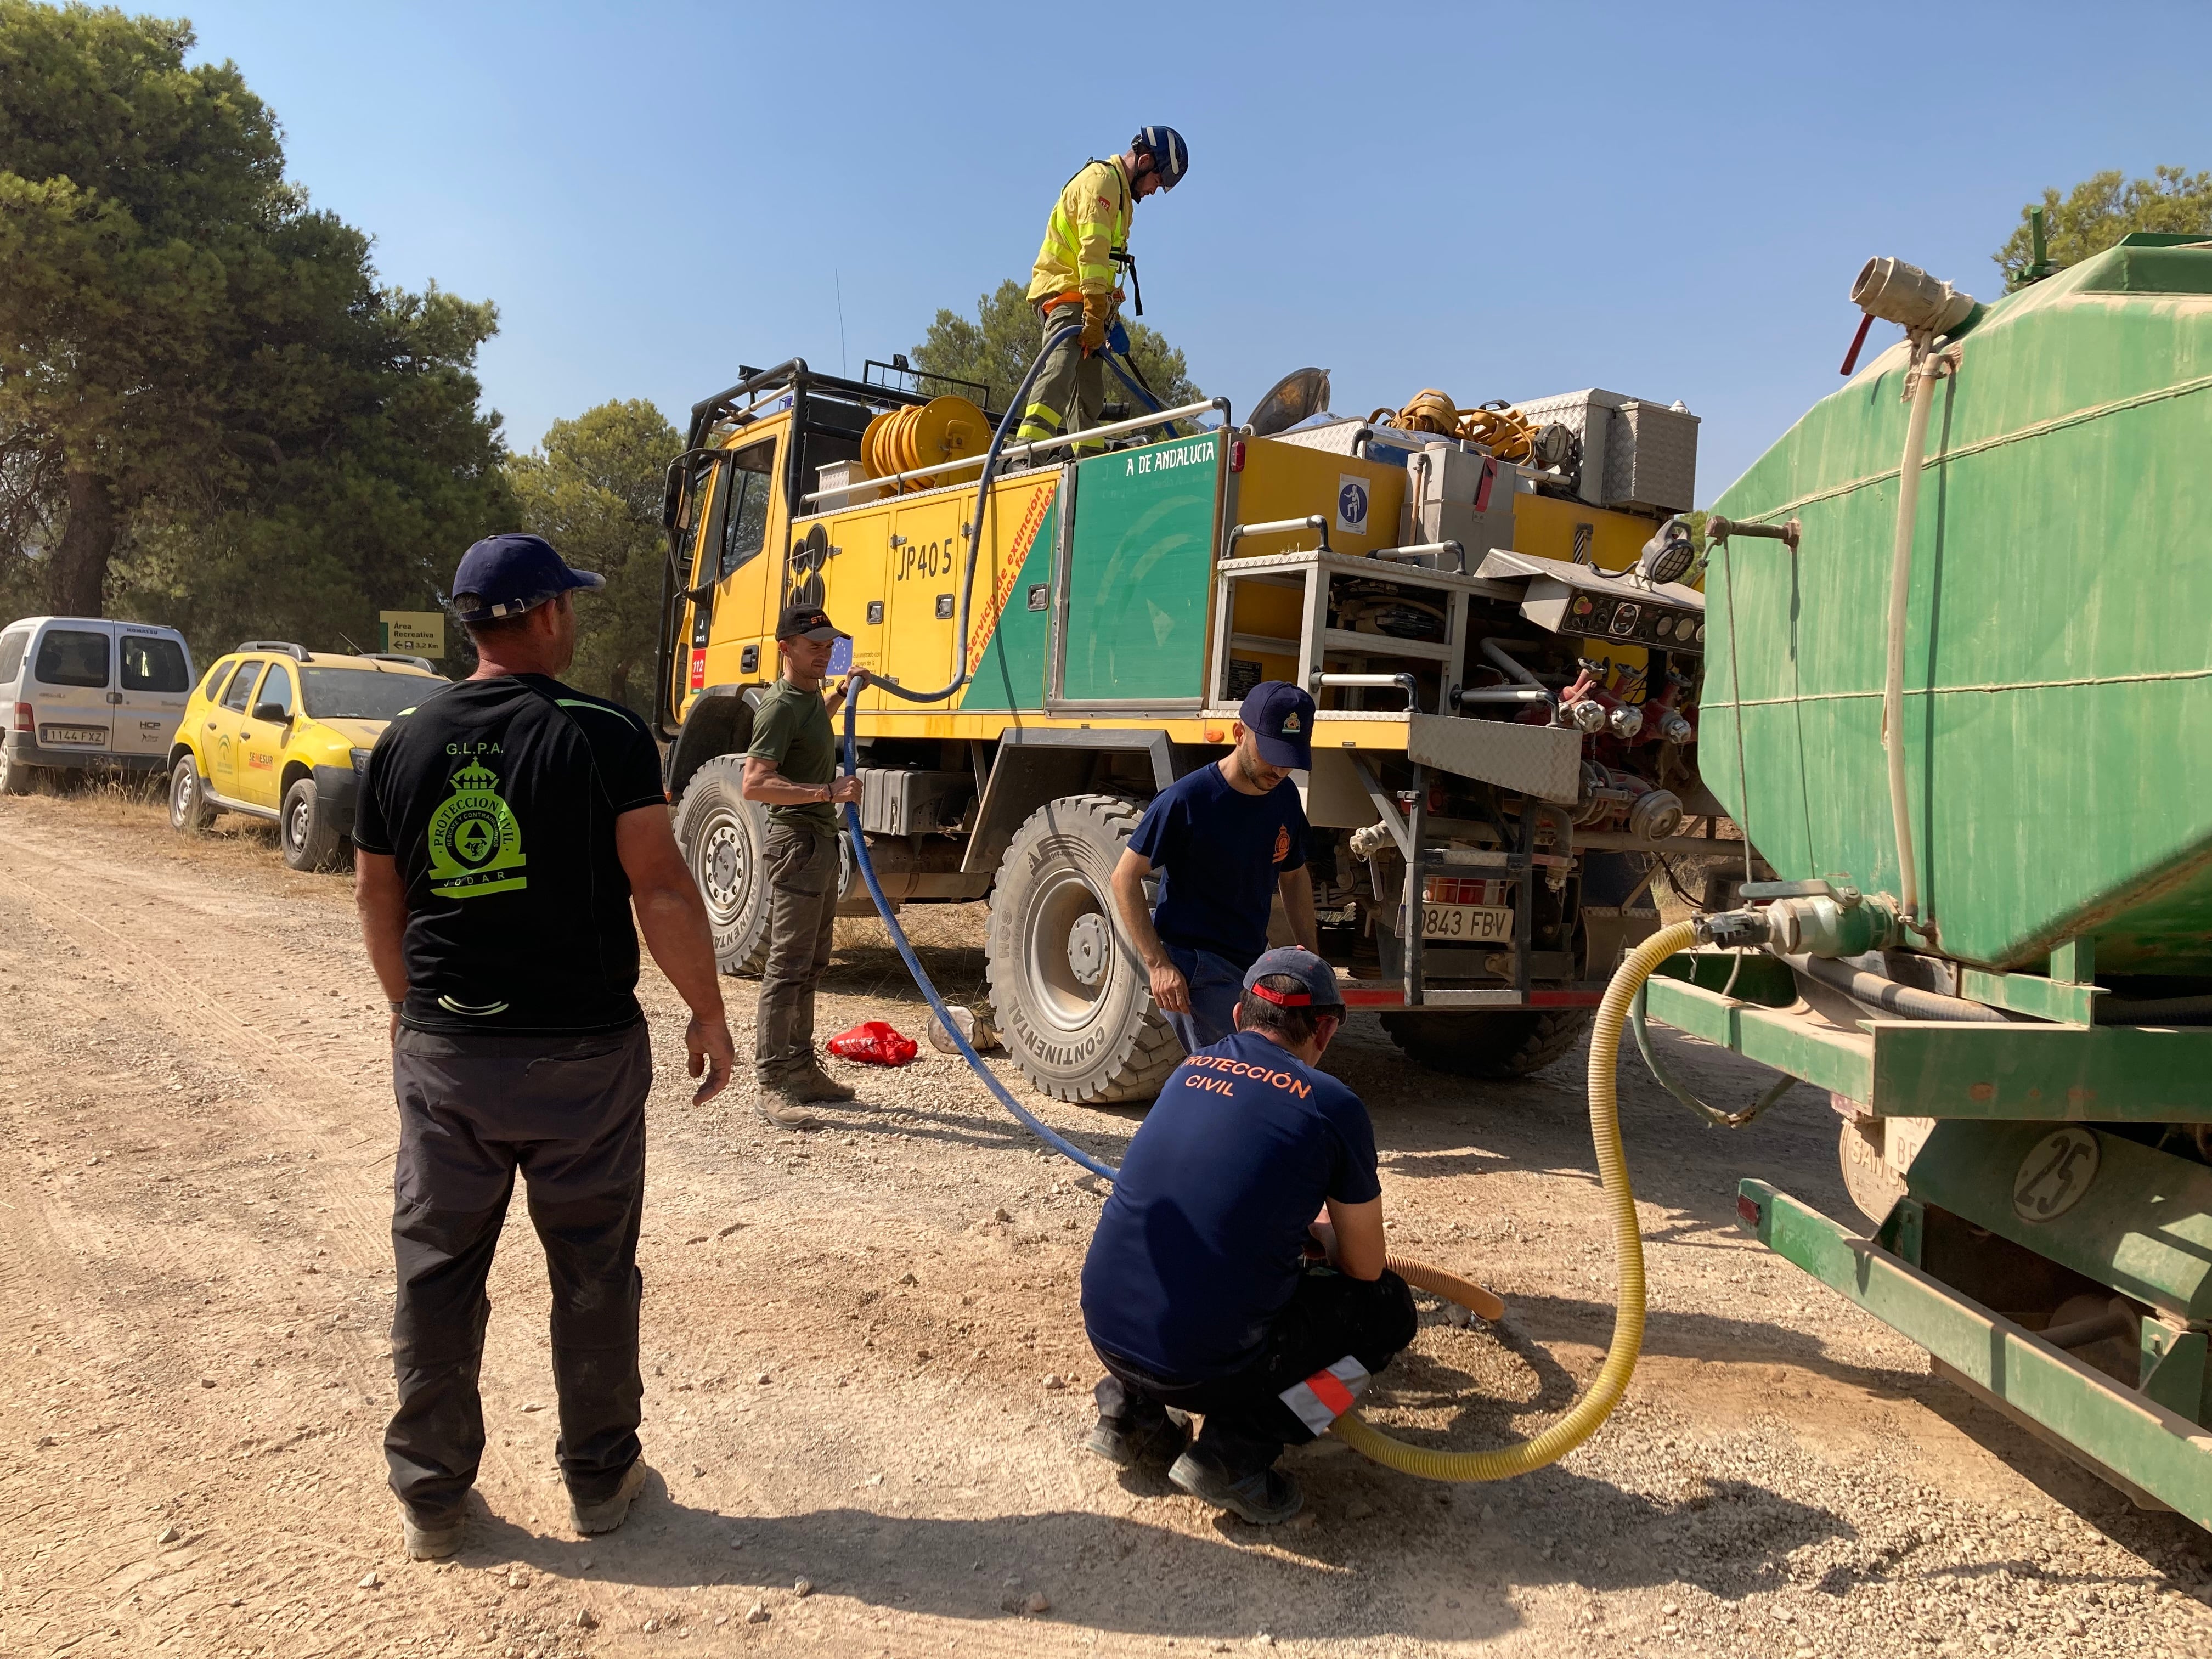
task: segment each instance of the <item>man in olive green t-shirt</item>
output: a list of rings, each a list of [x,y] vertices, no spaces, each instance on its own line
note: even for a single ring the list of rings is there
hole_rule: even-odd
[[[857,670],[824,696],[823,687],[836,640],[848,639],[817,606],[789,606],[779,619],[776,644],[783,672],[757,707],[743,781],[744,798],[768,804],[770,826],[763,848],[770,902],[769,939],[756,1021],[756,1111],[776,1127],[818,1128],[807,1103],[851,1100],[854,1092],[830,1077],[813,1050],[815,989],[830,961],[840,870],[837,804],[860,799],[860,780],[836,776],[836,741],[831,718],[866,678]]]

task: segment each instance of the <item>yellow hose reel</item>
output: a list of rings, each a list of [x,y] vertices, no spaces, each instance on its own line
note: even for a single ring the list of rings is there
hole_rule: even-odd
[[[1462,410],[1447,394],[1437,388],[1425,388],[1399,410],[1378,409],[1369,416],[1370,423],[1456,438],[1481,444],[1499,459],[1512,462],[1526,460],[1533,453],[1538,427],[1501,399]]]
[[[1566,1413],[1534,1437],[1490,1451],[1458,1452],[1414,1446],[1385,1435],[1352,1411],[1337,1419],[1331,1431],[1366,1457],[1404,1474],[1449,1481],[1484,1481],[1527,1474],[1558,1461],[1601,1426],[1624,1394],[1640,1352],[1645,1315],[1645,1285],[1640,1230],[1620,1135],[1616,1093],[1619,1054],[1623,1024],[1636,994],[1660,963],[1698,942],[1692,925],[1686,921],[1662,929],[1634,949],[1613,976],[1595,1016],[1590,1041],[1589,1084],[1592,1136],[1612,1231],[1619,1284],[1615,1327],[1606,1359],[1587,1392]],[[1389,1265],[1411,1283],[1494,1319],[1497,1299],[1480,1287],[1425,1265],[1392,1258]]]
[[[870,477],[884,477],[943,462],[981,456],[987,449],[992,430],[982,410],[964,397],[947,396],[879,414],[870,422],[862,437],[862,461]],[[929,489],[951,480],[939,477],[907,482],[899,487],[908,491]]]

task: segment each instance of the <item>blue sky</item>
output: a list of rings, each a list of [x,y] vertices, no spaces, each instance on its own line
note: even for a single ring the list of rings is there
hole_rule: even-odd
[[[1338,410],[1358,413],[1437,385],[1464,403],[1599,386],[1686,404],[1703,417],[1698,499],[1708,501],[1828,388],[1856,318],[1844,295],[1865,257],[1896,253],[1986,297],[2000,289],[1990,254],[2039,190],[2110,167],[2212,167],[2212,116],[2188,88],[2212,39],[2212,9],[2142,0],[2108,11],[2074,4],[1032,7],[479,4],[317,6],[242,3],[191,7],[203,57],[234,59],[283,122],[291,171],[319,204],[374,234],[384,279],[496,301],[502,330],[482,359],[488,398],[523,449],[552,421],[612,397],[650,397],[672,418],[754,365],[797,355],[828,369],[910,347],[933,316],[1029,268],[1054,191],[1086,156],[1115,151],[1146,121],[1178,125],[1194,155],[1186,185],[1139,209],[1133,237],[1152,322],[1188,352],[1196,380],[1244,411],[1278,375],[1310,362],[1332,369]]]

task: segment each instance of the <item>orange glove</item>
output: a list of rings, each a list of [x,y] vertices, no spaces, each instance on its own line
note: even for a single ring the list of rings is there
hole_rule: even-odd
[[[1112,301],[1109,295],[1085,295],[1084,305],[1084,325],[1079,342],[1082,351],[1085,356],[1095,354],[1104,346]]]

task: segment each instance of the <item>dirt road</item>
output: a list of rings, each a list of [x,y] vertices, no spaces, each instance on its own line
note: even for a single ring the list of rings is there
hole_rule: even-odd
[[[289,873],[256,832],[182,843],[152,808],[94,796],[0,803],[0,1652],[40,1656],[751,1653],[1175,1656],[1265,1647],[1308,1655],[2212,1653],[2204,1534],[2124,1502],[1927,1375],[1926,1359],[1737,1232],[1734,1180],[1754,1172],[1842,1216],[1831,1111],[1808,1090],[1733,1137],[1690,1121],[1627,1061],[1624,1120],[1648,1238],[1653,1303],[1646,1356],[1628,1401],[1595,1441],[1554,1470],[1498,1487],[1440,1487],[1392,1475],[1327,1439],[1288,1458],[1310,1502],[1298,1522],[1271,1532],[1218,1519],[1150,1472],[1125,1477],[1078,1449],[1095,1370],[1082,1340],[1075,1279],[1101,1195],[997,1114],[952,1061],[848,1074],[863,1097],[815,1137],[768,1131],[736,1090],[704,1109],[688,1106],[674,998],[650,970],[643,993],[660,1050],[645,1243],[647,1492],[624,1530],[599,1540],[573,1537],[552,1462],[544,1271],[519,1204],[499,1261],[483,1382],[490,1438],[472,1545],[452,1564],[406,1563],[378,1450],[388,1401],[390,1104],[382,1004],[354,933],[348,880]],[[1594,1370],[1609,1330],[1611,1285],[1577,1059],[1516,1086],[1468,1085],[1408,1070],[1375,1028],[1357,1027],[1328,1059],[1373,1109],[1395,1246],[1480,1277],[1509,1300],[1503,1328],[1457,1329],[1429,1308],[1419,1346],[1384,1378],[1378,1417],[1466,1445],[1545,1422]],[[878,1014],[919,1032],[916,997],[872,926],[845,923],[827,1029]],[[980,975],[965,917],[914,912],[949,984]],[[1749,1096],[1756,1068],[1669,1036],[1669,1054],[1709,1091]],[[1034,1105],[1093,1149],[1118,1158],[1136,1115]],[[743,1048],[750,988],[731,983]]]

